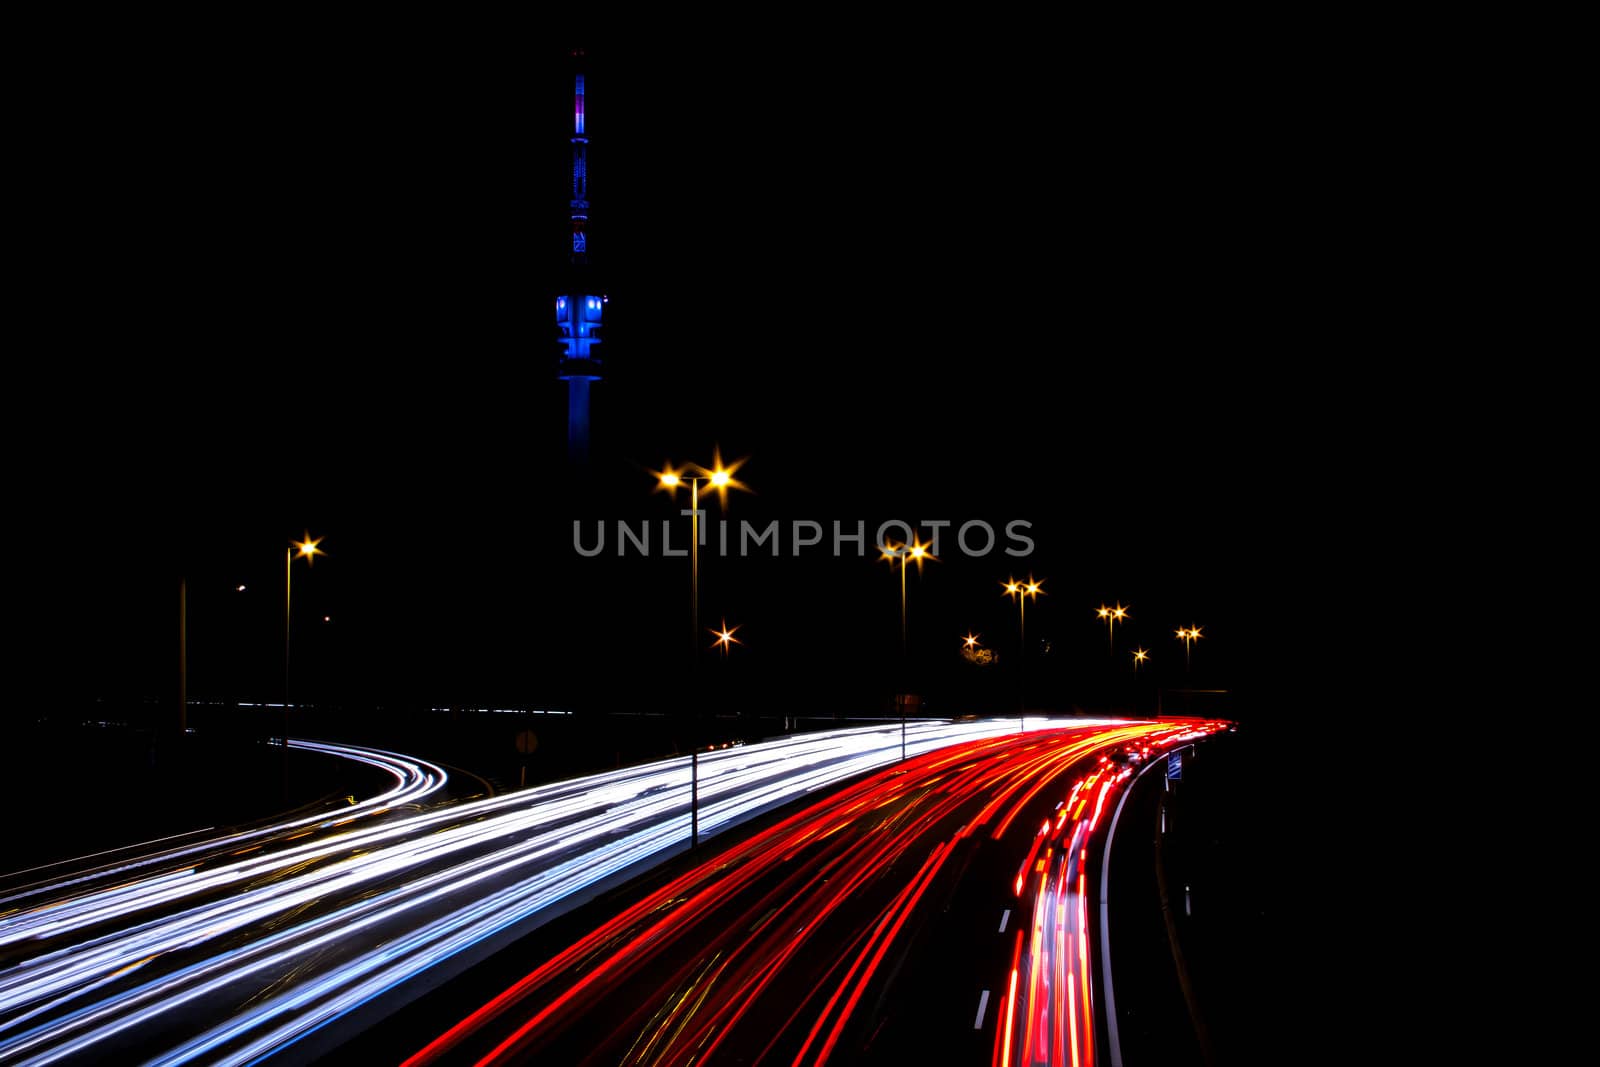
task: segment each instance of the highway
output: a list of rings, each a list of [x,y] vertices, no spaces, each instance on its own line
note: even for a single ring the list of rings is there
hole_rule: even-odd
[[[210,828],[0,875],[0,937],[12,941],[29,920],[11,917],[26,908],[36,919],[43,905],[65,902],[99,892],[96,899],[106,907],[132,906],[137,897],[151,890],[161,876],[183,875],[192,869],[252,846],[263,848],[411,807],[437,795],[448,782],[448,774],[437,765],[400,754],[362,747],[290,738],[288,748],[354,761],[378,768],[394,777],[396,783],[388,790],[363,799],[350,798],[350,806],[331,814],[326,812],[291,818],[228,834],[208,836]],[[8,958],[0,951],[0,965]]]
[[[1194,743],[1229,724],[1215,721],[1085,723],[974,740],[909,760],[821,798],[760,832],[724,847],[547,959],[408,1058],[405,1065],[529,1062],[660,1064],[854,1061],[1085,1065],[1118,1058],[1103,1000],[1110,993],[1098,881],[1111,825],[1130,781],[1169,750]]]
[[[153,1063],[248,1063],[273,1054],[302,1059],[398,1009],[427,985],[454,974],[562,912],[686,849],[689,829],[689,759],[684,757],[413,813],[398,811],[434,796],[446,780],[441,768],[392,754],[358,750],[396,775],[396,789],[345,810],[228,836],[181,840],[30,872],[0,888],[0,1062],[38,1063],[137,1059]],[[700,758],[701,835],[714,835],[772,808],[899,761],[901,740],[898,724],[809,734],[710,752]],[[1019,723],[1014,720],[911,724],[906,748],[916,758],[966,741],[1017,736]]]

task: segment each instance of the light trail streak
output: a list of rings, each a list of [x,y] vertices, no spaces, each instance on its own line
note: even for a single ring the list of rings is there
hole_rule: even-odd
[[[1110,837],[1096,832],[1109,802],[1119,799],[1134,775],[1133,769],[1102,754],[1093,769],[1073,782],[1055,821],[1047,827],[1045,848],[1057,847],[1053,862],[1048,862],[1033,903],[1035,936],[1014,967],[1022,1004],[1008,1003],[1006,1011],[1017,1010],[1026,1023],[1018,1035],[1009,1026],[996,1032],[994,1062],[1055,1067],[1094,1067],[1098,1050],[1091,944],[1097,930],[1091,925],[1088,868],[1092,854],[1101,865]],[[1118,741],[1126,762],[1151,761],[1228,727],[1222,721],[1191,721],[1152,726]],[[1052,945],[1039,935],[1050,923],[1056,926]],[[1041,838],[1035,838],[1029,860],[1037,851]],[[1034,1027],[1036,1019],[1041,1029],[1036,1041]]]
[[[384,820],[320,816],[121,861],[64,880],[21,887],[0,903],[0,957],[17,961],[0,973],[0,1059],[44,1064],[68,1056],[108,1056],[145,1032],[159,1032],[176,1011],[201,1024],[194,1036],[152,1057],[154,1063],[244,1063],[280,1049],[427,970],[525,932],[533,921],[681,851],[687,841],[689,758],[679,758],[410,815],[392,813]],[[701,835],[714,834],[777,805],[899,761],[899,725],[808,734],[708,753],[701,757]],[[913,724],[907,734],[907,754],[916,757],[965,741],[1014,735],[1016,721]],[[364,802],[363,814],[415,802],[443,785],[444,771],[413,760],[414,773],[390,767],[403,780],[393,791]],[[366,752],[373,761],[403,758]]]
[[[53,878],[42,879],[0,890],[0,935],[11,932],[11,916],[23,907],[22,902],[41,897],[62,898],[70,893],[87,894],[95,884],[123,882],[155,867],[185,867],[237,849],[246,842],[310,831],[329,824],[333,817],[346,822],[424,800],[445,786],[449,775],[435,764],[395,753],[361,747],[290,738],[289,748],[365,763],[393,776],[397,783],[388,790],[331,813],[321,813],[139,855]],[[0,883],[27,874],[72,865],[140,847],[130,846],[0,876]],[[181,833],[173,838],[193,836]]]
[[[998,847],[973,831],[1006,810],[1002,830],[1046,784],[1110,750],[1147,742],[1155,749],[1195,735],[1193,725],[1118,721],[1086,729],[1067,719],[1054,731],[976,739],[856,782],[703,861],[556,954],[406,1060],[406,1067],[442,1062],[492,1064],[577,1055],[624,1063],[702,1063],[722,1055],[753,1061],[822,1063],[843,1053],[862,1006],[876,998],[891,953],[903,952],[908,922],[944,870],[966,867],[949,861],[957,848]],[[1047,818],[1034,824],[1022,876],[1038,875],[1037,893],[1024,898],[1016,932],[1016,957],[996,1014],[995,1064],[1060,1062],[1069,1054],[1091,1064],[1093,1035],[1080,858],[1090,823]],[[559,1044],[599,1005],[606,1022],[602,1049]],[[1106,784],[1122,779],[1103,766],[1086,776]],[[1095,787],[1080,778],[1071,795],[1087,798]]]

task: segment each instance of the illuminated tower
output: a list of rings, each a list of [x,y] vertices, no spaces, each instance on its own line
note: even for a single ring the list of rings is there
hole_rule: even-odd
[[[590,275],[586,226],[589,214],[588,147],[585,118],[585,78],[581,70],[574,74],[574,112],[572,137],[572,184],[569,204],[571,227],[570,270],[564,292],[556,297],[556,317],[563,351],[558,376],[568,383],[568,455],[571,460],[580,464],[587,459],[589,440],[590,386],[602,377],[602,362],[598,351],[606,296],[599,291]],[[573,54],[581,64],[582,51]]]

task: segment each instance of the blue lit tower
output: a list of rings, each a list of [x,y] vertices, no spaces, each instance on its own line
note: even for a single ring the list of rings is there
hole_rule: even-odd
[[[602,377],[602,361],[598,351],[606,297],[598,289],[590,275],[586,226],[589,214],[588,147],[585,118],[585,77],[580,68],[574,75],[573,129],[571,138],[572,158],[572,181],[569,205],[571,227],[570,270],[564,292],[556,297],[556,317],[563,351],[558,376],[568,383],[568,456],[579,464],[587,459],[589,440],[590,385]],[[582,51],[573,54],[581,65]]]

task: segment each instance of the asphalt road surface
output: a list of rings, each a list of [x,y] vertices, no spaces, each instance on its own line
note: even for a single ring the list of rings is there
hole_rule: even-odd
[[[713,854],[562,949],[408,1058],[407,1067],[436,1063],[566,1062],[607,1063],[904,1062],[915,1055],[943,1063],[1087,1064],[1117,1058],[1101,900],[1106,843],[1129,784],[1171,749],[1189,746],[1227,723],[1168,721],[1077,726],[981,739],[924,755],[856,782]]]
[[[431,805],[446,776],[431,763],[367,751],[397,778],[395,789],[332,816],[323,814],[221,838],[181,839],[21,874],[0,884],[0,1062],[248,1063],[270,1055],[301,1062],[372,1025],[425,991],[586,900],[687,849],[691,773],[686,756],[465,803]],[[807,734],[707,753],[699,761],[700,827],[713,836],[761,813],[899,761],[902,735],[897,725]],[[973,739],[1014,736],[1017,720],[911,724],[906,749],[915,757]]]

